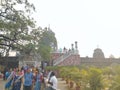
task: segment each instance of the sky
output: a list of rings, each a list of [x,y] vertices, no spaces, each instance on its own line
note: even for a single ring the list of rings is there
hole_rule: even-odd
[[[79,53],[81,57],[85,57],[87,56],[92,57],[94,51],[97,47],[101,48],[104,53],[105,57],[109,57],[111,54],[115,57],[117,58],[120,57],[120,11],[120,0],[31,0],[31,2],[35,5],[36,9],[36,11],[33,15],[34,19],[38,22],[36,23],[43,28],[49,26],[50,24],[50,27],[55,34],[56,37],[58,42],[58,48],[63,48],[65,47],[69,49],[70,48],[72,43],[74,44],[76,40],[78,43]]]

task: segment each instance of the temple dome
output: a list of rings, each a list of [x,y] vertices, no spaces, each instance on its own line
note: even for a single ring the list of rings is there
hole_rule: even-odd
[[[105,58],[104,55],[104,54],[100,48],[96,48],[98,49],[95,49],[93,54],[93,58]]]

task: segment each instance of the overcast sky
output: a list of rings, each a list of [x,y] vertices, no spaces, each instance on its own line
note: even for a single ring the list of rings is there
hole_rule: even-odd
[[[40,26],[44,28],[50,24],[50,28],[55,32],[57,40],[58,40],[58,46],[59,48],[63,48],[64,46],[68,48],[71,48],[71,44],[77,41],[78,43],[79,52],[81,56],[87,56],[91,57],[93,53],[93,50],[98,47],[102,49],[105,55],[105,57],[109,57],[111,54],[115,56],[116,57],[120,57],[120,0],[31,0],[34,4],[36,8],[36,13],[34,13],[34,17],[38,24]]]

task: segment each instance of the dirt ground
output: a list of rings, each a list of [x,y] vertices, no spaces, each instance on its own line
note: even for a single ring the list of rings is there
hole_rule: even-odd
[[[4,90],[5,80],[4,82],[1,78],[0,80],[0,90]]]
[[[61,78],[58,78],[58,90],[69,90],[68,86],[64,80],[63,82]]]

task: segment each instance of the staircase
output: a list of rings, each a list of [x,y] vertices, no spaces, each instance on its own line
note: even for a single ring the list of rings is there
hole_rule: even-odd
[[[71,64],[75,64],[77,62],[78,65],[79,63],[79,59],[80,61],[78,53],[74,52],[76,51],[70,51],[72,52],[65,53],[61,56],[53,61],[53,66],[60,65],[62,64],[62,62],[64,66],[66,62],[67,65],[71,63]],[[64,62],[65,63],[63,63],[63,62]]]
[[[70,56],[71,56],[71,53],[67,53],[63,55],[58,58],[59,59],[54,60],[53,65],[55,66],[62,62],[63,61]]]

